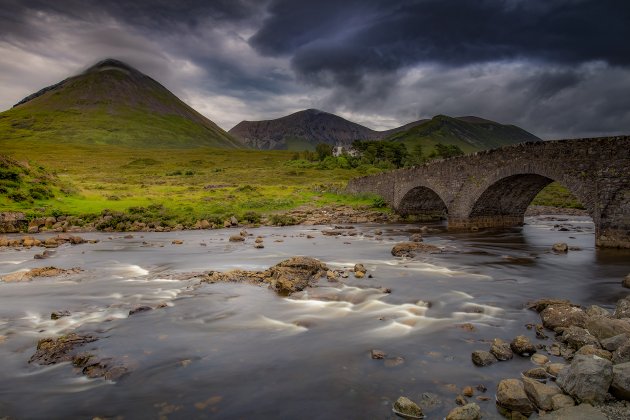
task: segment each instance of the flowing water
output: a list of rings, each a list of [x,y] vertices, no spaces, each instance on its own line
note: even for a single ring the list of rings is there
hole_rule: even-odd
[[[507,340],[524,333],[536,340],[525,324],[539,322],[537,314],[524,308],[525,302],[542,297],[566,298],[583,305],[596,304],[612,310],[616,300],[626,295],[619,282],[630,270],[630,252],[594,249],[593,223],[588,218],[574,217],[561,223],[570,227],[569,231],[559,231],[553,218],[528,218],[526,226],[509,230],[451,233],[438,224],[424,241],[444,247],[447,252],[406,259],[391,257],[392,245],[408,238],[417,225],[356,225],[354,236],[326,237],[319,232],[327,227],[294,227],[249,229],[253,236],[244,243],[227,242],[233,230],[134,234],[133,239],[117,234],[90,233],[82,236],[100,243],[60,247],[52,259],[33,260],[36,249],[0,251],[0,274],[41,266],[82,267],[83,273],[59,278],[38,278],[26,283],[0,283],[0,415],[18,419],[89,419],[96,416],[131,419],[158,418],[290,418],[309,419],[392,418],[391,404],[402,394],[420,402],[422,393],[434,393],[443,403],[427,413],[428,418],[442,418],[454,405],[454,398],[463,386],[485,384],[490,401],[478,401],[486,418],[499,417],[494,406],[494,391],[500,378],[513,377],[534,365],[524,357],[482,368],[474,367],[469,357],[473,350],[489,348],[488,341],[497,336]],[[243,284],[200,284],[199,279],[177,280],[176,274],[238,268],[262,270],[296,254],[316,257],[333,269],[351,269],[355,263],[363,263],[373,278],[356,279],[351,275],[338,284],[320,280],[320,287],[293,297],[280,297],[269,289]],[[86,346],[92,353],[124,362],[132,372],[116,381],[86,378],[68,362],[46,367],[28,363],[39,339],[74,332],[95,334],[101,339]],[[580,248],[562,256],[549,252],[551,244],[561,241]],[[129,316],[129,310],[141,305],[156,307],[162,303],[165,307]],[[371,360],[370,349],[386,351],[387,360]],[[259,234],[265,238],[265,249],[254,249],[252,239]],[[51,311],[68,310],[72,315],[51,321]],[[185,242],[181,245],[172,245],[174,238]],[[461,327],[469,322],[475,330]]]

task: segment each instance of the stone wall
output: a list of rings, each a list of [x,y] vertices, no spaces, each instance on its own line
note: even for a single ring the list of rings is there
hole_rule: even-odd
[[[525,210],[539,191],[551,182],[556,181],[568,188],[583,204],[595,222],[597,246],[630,247],[630,136],[602,138],[530,142],[435,162],[420,167],[400,170],[351,180],[348,185],[348,192],[371,192],[381,195],[394,210],[402,214],[418,213],[427,214],[442,211],[448,214],[449,229],[461,229],[510,226],[522,224]]]

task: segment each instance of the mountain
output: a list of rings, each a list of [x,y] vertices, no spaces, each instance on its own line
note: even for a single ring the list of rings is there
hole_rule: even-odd
[[[312,149],[319,143],[327,143],[333,145],[339,144],[348,145],[353,141],[359,139],[375,140],[381,137],[377,132],[333,114],[314,109],[307,109],[277,119],[260,121],[242,121],[228,132],[248,146],[258,149],[282,149],[297,150]]]
[[[474,116],[459,117],[455,118],[442,115],[438,115],[408,129],[399,131],[388,135],[382,140],[401,142],[405,143],[409,149],[420,143],[427,150],[438,143],[456,145],[466,152],[489,149],[529,141],[536,141],[541,139],[534,135],[514,125],[506,125]]]
[[[112,59],[106,59],[96,64],[77,76],[71,77],[28,96],[7,111],[0,113],[0,130],[3,139],[18,138],[55,143],[124,145],[134,147],[190,147],[207,146],[225,148],[241,148],[242,144],[211,121],[186,104],[158,82],[123,62]]]
[[[383,140],[404,142],[409,148],[418,143],[432,147],[435,143],[453,144],[459,146],[466,152],[497,147],[504,145],[539,139],[530,133],[515,126],[502,124],[472,116],[454,118],[440,115],[433,118],[415,121],[394,129],[383,131],[376,131],[333,114],[313,109],[308,109],[278,119],[259,121],[242,121],[228,132],[248,146],[258,149],[281,149],[298,150],[313,149],[319,143],[348,146],[355,140]]]

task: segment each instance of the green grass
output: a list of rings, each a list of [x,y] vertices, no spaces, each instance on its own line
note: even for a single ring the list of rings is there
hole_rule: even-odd
[[[564,208],[585,209],[582,204],[567,188],[556,182],[553,182],[546,186],[534,199],[531,204],[532,205],[550,206]]]
[[[266,214],[291,209],[303,204],[313,203],[317,205],[335,204],[372,205],[377,199],[373,196],[353,196],[340,194],[348,179],[364,174],[366,169],[337,169],[323,170],[313,166],[295,167],[291,165],[293,152],[214,149],[210,148],[151,150],[94,144],[79,146],[61,143],[53,147],[43,141],[32,140],[2,140],[3,151],[17,160],[44,163],[60,184],[71,185],[74,191],[70,194],[57,193],[54,197],[17,203],[5,195],[0,195],[0,205],[3,209],[24,211],[38,214],[61,214],[79,216],[100,214],[104,209],[127,212],[129,208],[162,205],[167,213],[180,222],[193,222],[200,219],[229,215],[241,216],[248,212]]]

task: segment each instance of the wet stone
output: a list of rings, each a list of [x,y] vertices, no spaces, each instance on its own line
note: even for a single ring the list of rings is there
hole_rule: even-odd
[[[129,311],[129,316],[134,315],[138,313],[150,311],[152,310],[152,308],[148,306],[139,306],[134,308]]]
[[[404,415],[409,416],[412,418],[421,418],[423,415],[422,409],[415,403],[408,398],[401,395],[396,401],[393,407],[396,412]]]
[[[530,369],[524,372],[523,373],[524,376],[530,378],[538,380],[544,380],[548,378],[549,377],[548,373],[546,369],[542,367],[538,367],[536,368]]]
[[[531,355],[536,352],[536,348],[530,340],[525,336],[521,335],[512,340],[510,344],[510,348],[511,348],[513,352],[521,356],[527,356]]]
[[[486,366],[491,364],[497,361],[497,358],[492,354],[490,352],[478,350],[473,352],[471,356],[473,363],[477,366]]]
[[[513,358],[513,352],[509,344],[500,339],[495,338],[492,343],[490,350],[490,354],[491,353],[500,361],[504,361],[509,360]]]
[[[59,311],[55,311],[51,313],[50,319],[52,320],[56,320],[61,318],[64,317],[70,316],[71,314],[69,311],[65,310],[61,310]]]
[[[376,349],[372,349],[374,350],[371,350],[371,358],[374,359],[383,359],[386,357],[386,353],[384,351]]]

